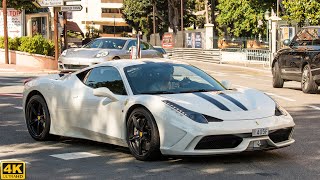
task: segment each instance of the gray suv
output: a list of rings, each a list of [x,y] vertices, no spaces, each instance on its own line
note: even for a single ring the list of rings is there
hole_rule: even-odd
[[[136,46],[138,40],[134,38],[97,38],[80,48],[76,48],[68,49],[62,52],[61,56],[59,58],[59,70],[64,71],[74,71],[96,64],[106,61],[112,60],[123,59],[130,59],[131,54],[130,49],[132,46]],[[141,58],[163,58],[163,55],[154,49],[154,47],[148,43],[142,41],[140,46],[141,50]]]

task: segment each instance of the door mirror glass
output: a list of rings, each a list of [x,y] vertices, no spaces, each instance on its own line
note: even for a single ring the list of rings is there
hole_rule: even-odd
[[[231,82],[227,81],[221,81],[221,83],[225,88],[229,90],[230,89],[232,89],[232,85]]]
[[[290,46],[290,41],[291,40],[287,39],[283,41],[283,44],[286,46]]]
[[[113,101],[117,101],[119,100],[115,97],[114,93],[111,92],[108,88],[104,87],[99,87],[101,88],[97,88],[93,90],[93,95],[99,97],[106,97],[112,100]]]

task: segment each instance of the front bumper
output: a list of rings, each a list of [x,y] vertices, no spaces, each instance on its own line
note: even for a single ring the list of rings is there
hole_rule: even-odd
[[[163,154],[170,155],[206,155],[225,154],[238,153],[247,151],[264,150],[280,148],[288,146],[295,142],[295,141],[292,137],[293,128],[295,125],[291,117],[290,116],[286,117],[285,116],[281,117],[271,117],[260,119],[255,120],[233,121],[217,123],[202,124],[195,128],[190,128],[186,129],[182,128],[176,128],[180,126],[174,126],[176,127],[175,131],[176,137],[181,137],[176,143],[170,144],[163,143],[160,149]],[[199,143],[205,138],[209,136],[222,136],[224,135],[233,135],[241,137],[241,141],[233,147],[227,145],[223,148],[217,148],[217,146],[211,146],[215,148],[199,148]],[[287,129],[287,127],[291,129],[286,139],[275,140],[275,137],[270,138],[272,133],[282,129]],[[252,137],[252,130],[258,128],[268,128],[270,133],[266,136]],[[235,143],[230,141],[226,142],[224,144]],[[166,141],[166,137],[163,137],[164,141]],[[172,142],[172,136],[171,139]]]
[[[92,65],[98,64],[103,62],[108,61],[112,59],[112,57],[106,56],[108,57],[96,58],[88,58],[70,57],[60,57],[58,63],[59,70],[62,71],[66,72],[67,71],[75,71],[88,67]]]

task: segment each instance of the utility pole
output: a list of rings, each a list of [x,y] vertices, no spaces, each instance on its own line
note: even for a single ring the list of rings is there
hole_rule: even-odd
[[[64,30],[63,29],[64,35],[63,33],[64,41],[64,48],[62,49],[66,50],[68,47],[67,32],[67,12],[63,12],[63,16]],[[66,2],[64,2],[65,7],[66,6]]]
[[[183,4],[183,0],[181,0],[180,5],[181,3],[181,27],[182,41],[182,46],[184,49],[184,43],[185,45],[184,38],[184,26],[183,15],[184,17],[183,9],[184,11],[183,6],[184,8]]]
[[[7,4],[6,0],[3,0],[2,5],[3,9],[3,13],[4,27],[4,40],[5,56],[5,64],[9,64],[9,57],[8,42],[8,34],[7,19]]]
[[[215,22],[215,14],[216,2],[215,0],[211,0],[211,23],[214,24],[213,35],[213,48],[217,48],[218,46],[218,42],[216,38],[215,39],[217,30],[217,24]]]
[[[205,10],[206,16],[205,14],[206,20],[206,24],[209,24],[209,19],[208,6],[208,0],[205,0]]]
[[[60,54],[59,51],[59,40],[58,25],[58,8],[56,7],[52,8],[54,9],[54,35],[55,51],[55,60],[57,63]]]

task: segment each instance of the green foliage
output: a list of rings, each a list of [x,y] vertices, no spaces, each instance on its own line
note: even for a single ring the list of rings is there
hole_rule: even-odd
[[[264,18],[264,14],[266,10],[274,6],[276,1],[270,0],[263,0],[265,1],[257,0],[227,0],[229,1],[223,0],[219,0],[219,4],[217,8],[220,12],[216,19],[219,25],[219,29],[222,34],[226,31],[227,34],[223,34],[226,35],[238,37],[253,37],[266,30],[266,22],[262,27],[258,28],[258,21],[261,20],[265,22]]]
[[[7,0],[7,6],[8,8],[12,8],[21,10],[23,9],[27,11],[32,11],[38,8],[32,3],[32,0]],[[4,0],[0,0],[0,6],[2,9],[2,1]]]
[[[175,16],[178,20],[173,23],[173,19],[169,17],[168,8],[172,6],[169,2],[169,0],[124,0],[123,5],[123,10],[122,12],[127,23],[136,30],[142,31],[143,34],[150,36],[153,32],[153,5],[155,6],[156,24],[156,31],[161,35],[167,32],[169,26],[176,28],[179,28],[180,22],[179,20],[181,15]],[[195,0],[185,0],[184,7],[184,26],[187,27],[194,23],[193,22],[191,17],[193,17],[192,13],[195,7]],[[180,9],[180,0],[175,0],[179,3],[174,7]],[[180,10],[176,11],[180,13]],[[176,24],[176,26],[173,25]]]
[[[319,0],[303,0],[295,1],[289,0],[285,0],[282,2],[286,11],[284,17],[283,15],[283,19],[290,21],[294,21],[298,23],[298,26],[302,27],[302,26],[307,24],[312,25],[319,25],[320,21],[320,4]]]
[[[44,55],[53,56],[54,54],[54,44],[53,42],[46,39],[42,36],[41,35],[37,35],[33,37],[22,37],[21,40],[21,44],[18,49],[20,51],[26,52],[34,54],[40,54]]]
[[[37,35],[33,37],[30,37],[26,36],[19,38],[20,37],[14,38],[9,38],[8,42],[8,46],[10,50],[16,50],[26,52],[33,54],[39,54],[43,55],[52,56],[54,55],[54,43],[51,41],[46,39],[42,36],[41,35]],[[4,38],[2,37],[0,37],[0,48],[4,49]]]

